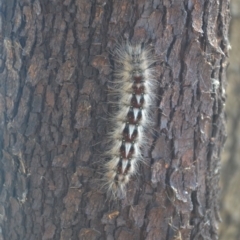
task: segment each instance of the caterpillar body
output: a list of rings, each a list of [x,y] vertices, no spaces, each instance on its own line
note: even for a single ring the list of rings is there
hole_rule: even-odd
[[[115,52],[117,56],[116,62],[117,64],[117,70],[115,71],[112,91],[117,97],[116,106],[117,104],[117,110],[111,118],[112,128],[108,136],[110,144],[109,150],[106,153],[109,160],[104,166],[105,170],[104,177],[104,185],[107,189],[108,194],[114,198],[123,198],[126,194],[126,186],[129,181],[131,176],[137,174],[139,162],[143,161],[141,150],[147,142],[146,134],[152,124],[151,110],[155,97],[156,81],[154,75],[154,68],[151,66],[156,62],[152,56],[151,49],[147,47],[143,47],[139,44],[135,45],[128,43],[127,44],[119,46]]]

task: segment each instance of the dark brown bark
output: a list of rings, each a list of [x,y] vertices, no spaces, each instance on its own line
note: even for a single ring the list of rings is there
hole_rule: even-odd
[[[2,33],[1,37],[0,96],[1,122],[0,201],[0,239],[109,239],[217,239],[218,207],[219,155],[225,138],[223,105],[225,100],[225,76],[228,47],[227,36],[229,17],[229,2],[224,0],[156,1],[104,1],[74,0],[56,1],[4,0],[1,4],[1,21]],[[155,118],[157,134],[148,138],[154,145],[143,154],[148,165],[141,165],[139,178],[133,179],[129,185],[126,199],[118,202],[106,202],[106,195],[96,187],[94,183],[99,169],[99,152],[104,151],[104,144],[98,144],[104,141],[107,125],[107,81],[113,77],[111,69],[112,58],[109,53],[119,39],[129,37],[133,43],[137,41],[152,43],[159,61],[156,65],[159,83],[159,99]]]

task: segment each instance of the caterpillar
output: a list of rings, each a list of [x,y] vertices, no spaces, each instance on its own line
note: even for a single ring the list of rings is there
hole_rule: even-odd
[[[156,62],[152,55],[152,51],[150,47],[146,47],[139,44],[134,45],[128,42],[119,46],[118,46],[115,52],[116,58],[116,65],[114,75],[115,77],[113,83],[112,92],[117,98],[116,102],[117,110],[112,116],[110,120],[112,128],[108,135],[109,144],[109,148],[106,152],[107,158],[110,160],[104,164],[104,185],[107,189],[108,195],[114,198],[122,198],[126,196],[126,187],[131,177],[137,173],[139,162],[144,161],[140,150],[147,144],[146,134],[149,130],[152,124],[152,112],[151,108],[154,102],[155,96],[156,82],[154,74],[154,68],[152,65]]]

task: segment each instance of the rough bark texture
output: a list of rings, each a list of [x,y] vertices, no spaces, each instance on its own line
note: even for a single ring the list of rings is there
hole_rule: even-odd
[[[1,154],[0,169],[0,239],[10,240],[29,239],[125,239],[169,240],[174,239],[217,239],[218,209],[219,155],[225,138],[223,105],[225,100],[225,76],[228,45],[227,37],[229,17],[229,2],[225,0],[192,0],[186,1],[156,0],[152,1],[140,0],[105,1],[101,0],[52,0],[4,0],[0,2],[1,16],[0,107]],[[94,184],[99,168],[99,153],[104,151],[104,144],[100,144],[106,136],[107,125],[107,81],[113,77],[112,73],[113,59],[109,53],[114,47],[117,41],[124,37],[129,37],[133,43],[137,41],[151,42],[159,60],[156,65],[159,84],[159,99],[155,117],[157,134],[148,137],[153,146],[144,153],[147,164],[141,166],[138,177],[130,182],[126,199],[118,202],[106,202],[106,195]]]
[[[226,103],[226,110],[228,121],[227,125],[228,133],[228,137],[222,158],[223,160],[222,176],[221,180],[222,186],[222,199],[221,206],[222,210],[221,212],[222,222],[220,230],[220,240],[240,240],[240,200],[240,162],[239,158],[240,154],[240,126],[239,122],[240,116],[239,100],[240,84],[239,75],[240,77],[240,34],[239,30],[240,22],[240,1],[236,0],[231,0],[231,6],[232,18],[230,30],[230,40],[232,48],[230,56],[230,65],[228,71],[228,75],[229,83],[227,92],[228,100]]]

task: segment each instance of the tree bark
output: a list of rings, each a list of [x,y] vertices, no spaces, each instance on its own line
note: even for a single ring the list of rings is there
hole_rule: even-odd
[[[63,239],[152,239],[217,239],[219,180],[219,156],[225,138],[224,113],[227,56],[228,48],[229,2],[224,0],[154,1],[141,0],[137,1],[122,0],[102,1],[74,0],[56,1],[4,0],[0,3],[1,13],[0,110],[1,151],[0,172],[0,239]],[[103,142],[106,137],[108,112],[107,95],[107,81],[113,78],[112,69],[114,58],[109,53],[121,38],[129,38],[132,43],[140,42],[151,43],[158,59],[156,64],[157,78],[159,82],[157,110],[155,116],[157,134],[148,137],[153,146],[143,153],[147,163],[140,168],[138,178],[131,179],[125,199],[120,201],[106,201],[106,194],[97,188],[95,182],[100,168],[99,153],[105,151]]]

